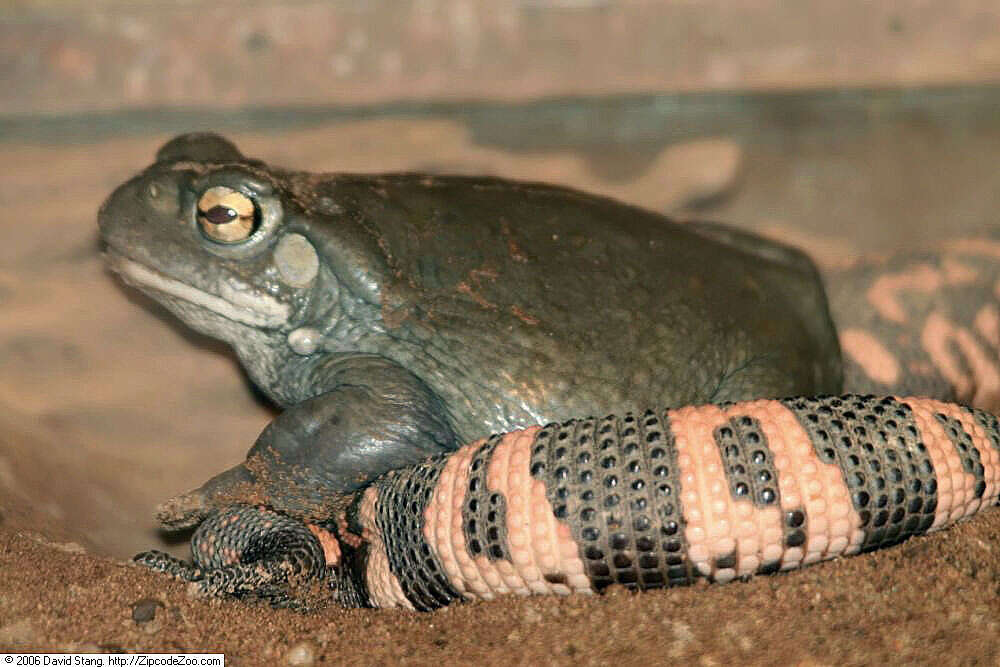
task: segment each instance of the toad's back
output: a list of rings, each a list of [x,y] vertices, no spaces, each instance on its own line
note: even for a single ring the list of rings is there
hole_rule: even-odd
[[[479,433],[484,416],[494,431],[581,413],[606,413],[644,403],[665,405],[840,391],[839,349],[818,276],[808,258],[788,248],[720,227],[677,224],[658,214],[562,188],[492,179],[404,175],[340,176],[311,181],[308,195],[333,199],[366,234],[385,267],[381,312],[389,340],[373,349],[415,372],[447,400],[460,432]]]

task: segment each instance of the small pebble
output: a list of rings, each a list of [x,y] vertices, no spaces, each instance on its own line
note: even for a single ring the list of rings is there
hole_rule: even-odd
[[[145,598],[135,602],[132,606],[132,619],[138,624],[142,624],[151,621],[155,618],[157,607],[161,607],[164,605],[159,601],[152,598]]]
[[[285,657],[285,662],[289,665],[300,667],[306,667],[314,664],[315,658],[315,649],[311,643],[307,641],[301,641],[290,648]]]

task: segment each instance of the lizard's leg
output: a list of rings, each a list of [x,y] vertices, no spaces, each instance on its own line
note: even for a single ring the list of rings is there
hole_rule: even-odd
[[[966,403],[995,412],[1000,410],[1000,282],[1000,241],[983,238],[951,240],[933,251],[900,253],[884,259],[866,260],[847,269],[824,271],[824,278],[844,357],[845,390],[854,392],[905,395],[921,395]]]
[[[291,595],[292,588],[326,578],[329,559],[340,554],[321,543],[322,528],[311,528],[302,522],[267,509],[247,506],[234,506],[215,513],[203,522],[195,533],[191,543],[193,562],[186,562],[159,551],[143,552],[134,557],[135,562],[185,581],[194,582],[201,593],[214,596],[253,597],[263,598],[278,606],[298,606],[299,601]]]

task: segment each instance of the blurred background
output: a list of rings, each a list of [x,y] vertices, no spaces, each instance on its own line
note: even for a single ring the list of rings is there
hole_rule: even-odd
[[[305,170],[423,171],[486,174],[563,183],[687,218],[723,219],[803,246],[825,267],[851,262],[861,254],[996,229],[1000,183],[1000,3],[983,0],[814,1],[748,0],[614,0],[214,1],[24,0],[0,4],[0,360],[0,510],[5,521],[77,541],[99,552],[124,557],[158,540],[151,517],[153,505],[239,460],[273,412],[251,392],[227,349],[184,330],[154,304],[119,285],[101,266],[94,213],[112,188],[149,163],[157,147],[173,134],[193,130],[216,130],[232,137],[246,154]]]

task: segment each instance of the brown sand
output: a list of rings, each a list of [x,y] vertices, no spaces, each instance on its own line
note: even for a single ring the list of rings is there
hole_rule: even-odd
[[[696,661],[700,664],[872,664],[885,663],[1000,664],[1000,509],[943,533],[914,539],[895,548],[744,583],[632,594],[617,589],[602,597],[508,599],[458,606],[428,614],[331,608],[307,615],[260,606],[191,598],[183,586],[126,564],[130,553],[163,544],[150,519],[153,505],[239,460],[273,412],[254,399],[231,355],[218,345],[187,332],[152,303],[118,286],[102,267],[95,240],[94,213],[103,195],[150,158],[158,138],[76,147],[0,147],[0,159],[20,169],[5,174],[0,197],[7,221],[0,230],[0,557],[0,648],[88,651],[222,651],[233,665],[276,664],[311,653],[312,664],[416,663],[637,664]],[[294,153],[343,136],[317,132],[256,139]],[[309,166],[308,161],[282,155],[283,162]],[[183,555],[183,541],[169,548]]]
[[[80,552],[77,546],[53,542],[8,520],[0,531],[0,570],[4,579],[0,604],[0,647],[84,651],[223,651],[232,665],[279,664],[293,650],[311,649],[316,664],[412,663],[541,664],[651,664],[697,660],[699,664],[997,664],[1000,660],[1000,510],[946,532],[918,538],[883,552],[826,563],[791,574],[756,578],[751,582],[631,594],[618,588],[603,596],[515,598],[456,606],[431,613],[329,609],[307,615],[255,605],[193,599],[182,586],[119,561]],[[159,601],[153,620],[143,623],[132,620],[133,607],[145,598]]]

